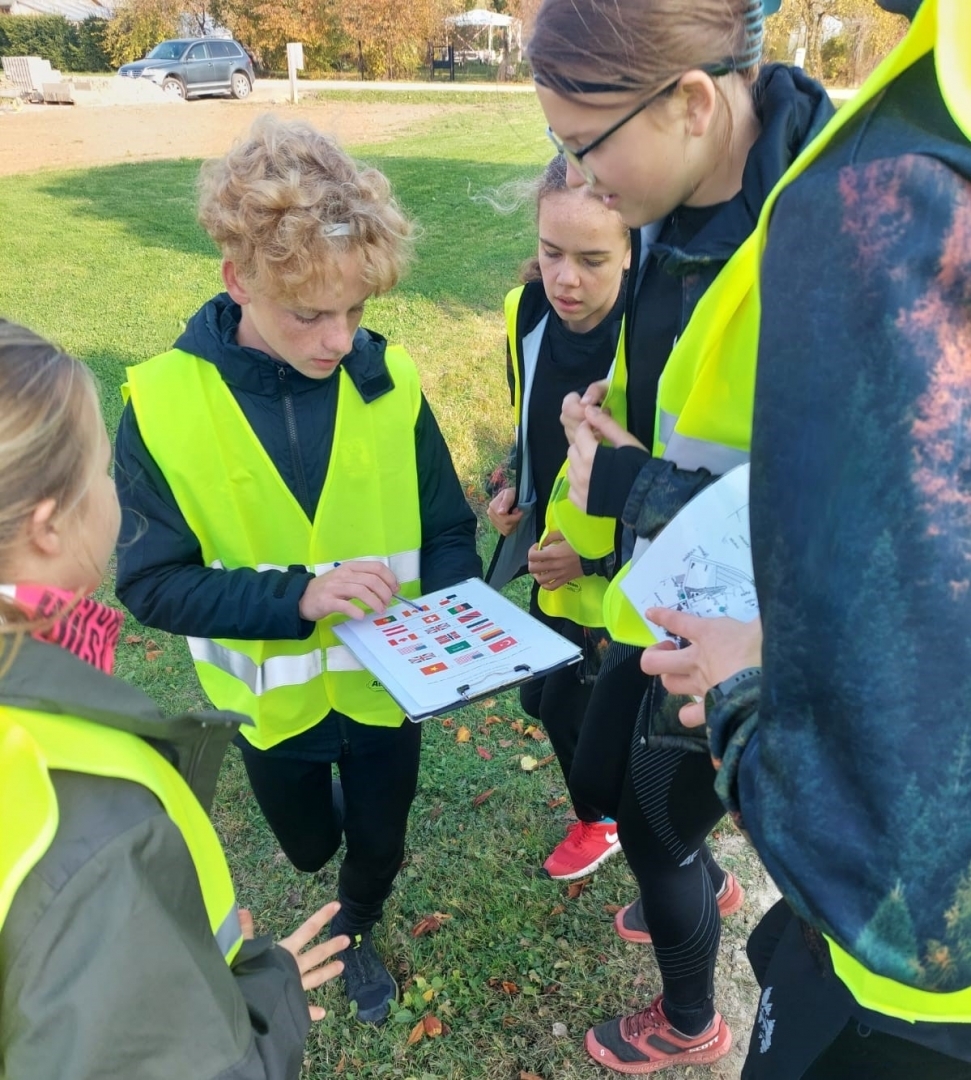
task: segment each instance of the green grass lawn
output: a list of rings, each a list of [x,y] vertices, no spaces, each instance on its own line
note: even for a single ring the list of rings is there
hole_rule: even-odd
[[[613,861],[577,896],[534,873],[567,825],[563,780],[555,763],[531,774],[519,768],[524,753],[543,758],[552,748],[521,733],[518,697],[509,695],[425,724],[422,772],[411,821],[407,861],[377,937],[404,991],[397,1015],[381,1030],[356,1024],[334,986],[319,995],[330,1013],[309,1038],[307,1077],[488,1078],[514,1080],[522,1071],[557,1080],[604,1076],[581,1049],[586,1027],[645,1004],[659,987],[652,952],[621,943],[611,931],[612,911],[635,897],[636,888],[621,858]],[[414,271],[393,294],[369,304],[364,323],[411,350],[454,457],[458,472],[482,520],[481,477],[502,455],[513,430],[504,370],[502,298],[535,243],[531,209],[505,219],[469,195],[540,169],[551,151],[533,98],[494,94],[468,99],[387,144],[354,147],[358,157],[384,170],[422,231]],[[87,360],[99,376],[110,430],[118,423],[125,367],[169,347],[190,315],[220,287],[216,253],[193,219],[195,162],[183,159],[0,179],[0,315],[27,323]],[[250,793],[238,754],[229,752],[213,814],[229,854],[241,904],[252,909],[259,930],[281,936],[336,892],[336,866],[315,875],[297,874],[279,851]],[[117,669],[170,710],[205,706],[182,640],[140,627],[128,618]],[[719,1004],[743,1048],[757,994],[739,948],[765,896],[726,925],[719,974]],[[721,859],[755,892],[765,883],[757,862],[736,834],[727,829],[716,844]],[[407,1044],[416,1021],[430,1012],[451,1029],[444,1037]],[[436,934],[413,938],[412,928],[433,911],[449,915]],[[716,1077],[738,1076],[741,1051],[709,1072]],[[456,741],[460,724],[472,730],[471,742]],[[678,1069],[665,1075],[685,1078],[698,1072]],[[494,542],[482,528],[484,554]]]

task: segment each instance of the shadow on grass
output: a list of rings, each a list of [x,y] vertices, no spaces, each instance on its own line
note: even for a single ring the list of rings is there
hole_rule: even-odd
[[[415,217],[419,232],[416,266],[395,291],[400,296],[421,297],[438,304],[455,302],[477,311],[497,311],[505,290],[515,283],[516,269],[535,242],[531,206],[509,216],[498,215],[487,203],[475,202],[470,196],[532,173],[530,167],[441,158],[379,156],[367,154],[364,159],[387,174],[403,207]],[[195,220],[197,160],[183,159],[114,165],[58,175],[38,182],[38,193],[63,201],[66,228],[83,227],[84,218],[121,225],[129,240],[135,267],[141,259],[149,288],[153,273],[161,268],[160,258],[166,251],[216,259],[215,247]]]

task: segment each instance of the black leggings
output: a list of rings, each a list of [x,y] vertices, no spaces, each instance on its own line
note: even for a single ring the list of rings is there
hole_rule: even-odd
[[[618,819],[620,796],[628,769],[631,738],[639,708],[648,680],[640,671],[639,660],[643,650],[613,642],[608,650],[594,686],[578,737],[569,783],[574,799],[596,808],[601,814]]]
[[[286,855],[297,869],[310,872],[320,869],[337,852],[343,831],[347,847],[338,877],[338,898],[343,906],[339,918],[342,932],[363,933],[379,920],[403,858],[408,814],[416,791],[420,753],[421,725],[406,721],[398,729],[362,725],[334,711],[312,729],[262,752],[239,739],[248,777],[259,806]],[[332,764],[339,768],[344,804],[343,820],[335,811],[332,798]]]
[[[526,684],[520,689],[520,703],[526,714],[539,721],[549,737],[565,779],[574,809],[580,821],[596,822],[603,816],[594,806],[575,793],[571,779],[578,741],[593,687],[581,681],[581,665],[559,669],[545,677]],[[538,599],[539,589],[534,581],[530,601],[530,614],[578,646],[583,646],[584,637],[582,628],[566,619],[548,616],[539,608]]]
[[[615,815],[625,857],[640,886],[644,916],[651,933],[662,980],[665,1012],[673,1025],[686,1034],[697,1034],[706,1028],[714,1015],[713,973],[720,937],[720,919],[715,898],[726,877],[706,846],[705,838],[725,812],[714,791],[714,769],[707,754],[684,750],[650,749],[646,743],[650,711],[659,707],[665,694],[659,683],[642,674],[638,663],[642,649],[612,644],[593,695],[581,736],[581,747],[598,745],[592,734],[602,732],[617,740],[627,732],[622,755],[616,745],[604,747],[599,787],[594,791],[596,766],[592,756],[584,759],[583,790],[598,799],[601,806],[611,798],[609,784],[618,783]]]

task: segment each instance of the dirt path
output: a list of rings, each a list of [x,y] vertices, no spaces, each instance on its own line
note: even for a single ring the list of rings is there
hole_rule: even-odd
[[[16,113],[0,113],[0,176],[46,169],[81,167],[137,160],[211,156],[226,150],[259,113],[275,109],[288,115],[303,117],[347,143],[367,143],[385,141],[421,120],[467,106],[384,103],[381,107],[348,101],[308,103],[296,107],[226,100],[201,100],[187,103],[90,107],[29,106]]]

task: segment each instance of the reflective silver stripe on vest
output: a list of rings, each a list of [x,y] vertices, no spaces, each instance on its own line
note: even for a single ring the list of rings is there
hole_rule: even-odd
[[[659,409],[659,439],[662,444],[666,445],[673,434],[677,421],[677,415]]]
[[[317,649],[304,654],[274,656],[259,664],[244,653],[227,647],[211,639],[188,637],[187,641],[193,661],[209,663],[240,681],[257,697],[281,687],[306,684],[323,674],[323,654]],[[363,670],[362,666],[344,646],[333,646],[326,650],[327,671],[346,672]]]
[[[239,916],[238,905],[234,903],[230,911],[214,934],[215,940],[223,956],[228,959],[230,953],[242,936],[242,931]]]
[[[256,696],[285,686],[306,684],[322,674],[323,668],[321,651],[316,650],[300,655],[284,655],[272,657],[259,664],[243,653],[224,646],[211,639],[188,637],[187,641],[193,661],[209,663],[240,681]]]
[[[364,555],[346,561],[365,562],[379,562],[389,567],[400,583],[415,581],[420,579],[420,549],[415,549],[388,556]],[[305,568],[316,575],[320,576],[335,568],[340,563],[331,562],[305,566]],[[286,571],[291,567],[277,564],[262,563],[253,568],[260,572],[273,570]],[[226,569],[225,565],[220,559],[210,563],[210,568],[219,569]]]
[[[364,670],[363,666],[344,645],[330,647],[326,649],[326,664],[328,672],[344,672]]]
[[[681,469],[689,470],[706,469],[715,475],[722,475],[738,465],[744,464],[750,460],[750,452],[740,450],[704,440],[691,438],[675,432],[665,446],[663,458],[673,462]]]

